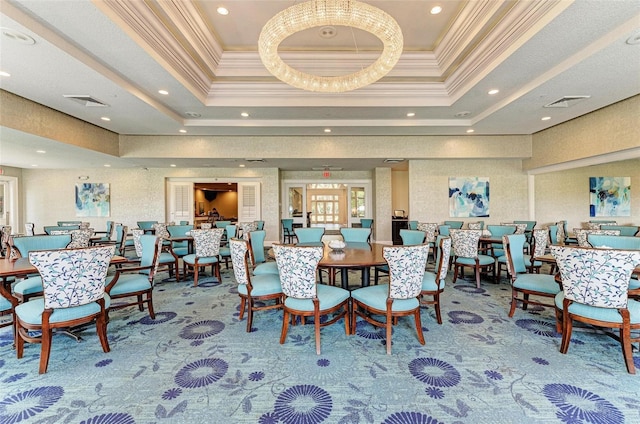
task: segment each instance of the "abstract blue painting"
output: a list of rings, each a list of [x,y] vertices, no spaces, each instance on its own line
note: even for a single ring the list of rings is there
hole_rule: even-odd
[[[449,208],[451,217],[489,217],[489,195],[490,191],[489,178],[479,177],[449,177]]]
[[[110,212],[110,193],[109,184],[101,183],[77,183],[75,189],[75,199],[76,217],[108,217]]]
[[[590,217],[607,216],[631,216],[631,177],[589,177],[590,203]]]

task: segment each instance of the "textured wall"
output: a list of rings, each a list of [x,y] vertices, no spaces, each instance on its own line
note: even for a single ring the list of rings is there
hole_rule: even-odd
[[[484,220],[486,224],[498,224],[502,221],[528,219],[528,190],[527,175],[521,171],[521,160],[411,160],[409,164],[409,200],[412,220],[441,223],[445,220],[453,219],[468,222]],[[490,216],[486,218],[450,218],[448,198],[449,177],[488,177],[490,184]]]
[[[629,224],[640,225],[640,159],[630,160],[557,172],[535,175],[535,214],[539,227],[562,220],[567,220],[569,229],[581,227],[583,222],[593,219],[606,219],[602,217],[589,218],[589,177],[597,177],[610,176],[620,177],[631,176],[631,216],[612,218],[620,224]]]
[[[378,242],[392,244],[392,229],[391,225],[392,209],[392,173],[390,168],[376,168],[374,172],[375,173],[374,188],[374,202],[373,206],[375,213],[374,229],[373,238]]]

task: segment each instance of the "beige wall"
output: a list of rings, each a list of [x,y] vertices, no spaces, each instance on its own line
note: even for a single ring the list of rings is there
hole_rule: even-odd
[[[479,220],[484,220],[486,224],[498,224],[502,221],[507,221],[527,219],[529,215],[528,198],[528,177],[521,169],[521,160],[411,160],[409,164],[409,201],[412,220],[441,223],[445,220],[453,219],[468,222],[475,222]],[[449,177],[466,177],[488,177],[490,184],[490,216],[485,218],[450,218],[448,197]]]
[[[407,216],[411,219],[411,212],[409,208],[409,171],[398,171],[392,170],[391,174],[392,182],[392,210],[404,210]]]
[[[631,176],[631,216],[623,217],[614,217],[618,224],[629,224],[640,225],[640,164],[640,159],[630,160],[564,171],[535,175],[535,216],[539,227],[544,226],[562,220],[567,220],[569,229],[581,227],[583,222],[593,219],[606,219],[602,217],[589,218],[589,177],[620,176]]]

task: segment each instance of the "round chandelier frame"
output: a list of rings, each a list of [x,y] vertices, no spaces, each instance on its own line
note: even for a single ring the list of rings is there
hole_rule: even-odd
[[[296,4],[280,12],[271,18],[262,29],[258,44],[259,55],[267,70],[278,79],[294,87],[315,92],[340,93],[364,87],[377,81],[391,71],[398,61],[403,51],[403,37],[401,29],[393,17],[376,7],[354,0],[312,0],[302,3]],[[278,53],[279,44],[293,34],[310,28],[335,25],[353,27],[369,32],[381,40],[383,44],[383,51],[375,62],[355,73],[330,77],[314,75],[296,70],[284,62]]]

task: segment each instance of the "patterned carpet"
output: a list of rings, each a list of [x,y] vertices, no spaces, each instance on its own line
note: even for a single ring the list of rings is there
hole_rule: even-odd
[[[576,330],[567,356],[558,352],[560,340],[555,331],[552,309],[518,310],[513,319],[508,318],[509,285],[484,282],[480,291],[470,282],[459,282],[453,287],[449,281],[443,297],[443,324],[438,326],[432,309],[423,309],[422,321],[427,345],[419,345],[411,318],[403,318],[394,329],[392,356],[385,355],[384,331],[358,321],[357,335],[346,337],[343,322],[322,329],[322,355],[315,355],[312,326],[291,326],[286,344],[280,346],[281,311],[257,312],[252,333],[245,333],[246,322],[238,320],[239,302],[231,271],[223,270],[222,283],[207,277],[199,287],[167,280],[158,283],[154,292],[156,321],[134,308],[111,312],[108,330],[111,353],[103,353],[92,327],[83,332],[80,344],[62,335],[55,336],[47,375],[38,375],[39,345],[26,345],[24,359],[16,360],[9,328],[0,329],[0,423],[305,423],[450,423],[640,423],[640,378],[627,374],[618,342],[604,335]]]

